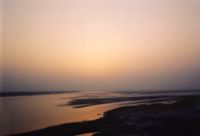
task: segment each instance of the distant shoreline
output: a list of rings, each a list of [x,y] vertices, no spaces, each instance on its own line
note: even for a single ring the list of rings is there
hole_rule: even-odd
[[[32,91],[28,92],[24,91],[23,93],[23,91],[13,92],[0,92],[0,97],[4,97],[21,96],[26,96],[41,95],[56,94],[73,93],[82,92],[80,91],[75,90],[73,91]],[[200,90],[196,89],[184,89],[180,90],[127,90],[121,91],[123,90],[113,91],[110,92],[117,92],[123,94],[129,94],[136,93],[145,94],[152,93],[150,94],[157,93],[184,93],[191,92],[195,93],[196,92],[200,92]]]
[[[53,92],[47,91],[42,91],[38,92],[34,91],[35,92],[0,92],[0,97],[5,97],[20,96],[26,96],[41,95],[56,94],[70,93],[74,93],[79,92],[81,91],[53,91],[55,92],[51,91]]]

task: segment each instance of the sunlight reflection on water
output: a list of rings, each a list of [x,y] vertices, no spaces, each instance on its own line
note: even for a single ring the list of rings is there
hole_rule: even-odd
[[[58,125],[71,122],[77,122],[97,119],[102,117],[104,112],[119,107],[130,105],[135,105],[140,104],[149,103],[149,101],[142,100],[138,101],[127,101],[95,105],[86,107],[78,108],[73,108],[73,106],[66,105],[68,102],[75,99],[82,99],[93,98],[91,99],[107,98],[140,96],[144,96],[146,95],[150,96],[163,95],[169,96],[170,100],[163,99],[165,104],[169,104],[177,101],[173,98],[173,97],[178,95],[184,95],[187,93],[182,93],[178,94],[174,93],[160,94],[159,93],[153,94],[119,93],[109,92],[100,92],[94,91],[96,92],[80,92],[60,94],[43,95],[27,96],[0,97],[1,104],[1,108],[0,115],[0,121],[1,135],[5,135],[9,134],[29,131],[44,128],[50,126]]]
[[[74,108],[71,106],[66,105],[69,101],[75,98],[103,97],[102,93],[90,93],[92,94],[86,93],[73,93],[61,94],[45,95],[27,96],[5,97],[0,98],[1,103],[2,101],[2,107],[3,111],[0,112],[0,119],[2,131],[1,134],[4,135],[8,134],[13,133],[23,132],[32,130],[39,129],[53,125],[63,124],[64,123],[84,121],[89,120],[93,120],[102,117],[104,112],[111,109],[118,107],[118,103],[104,104],[100,105],[81,108]],[[66,106],[58,106],[64,104]]]

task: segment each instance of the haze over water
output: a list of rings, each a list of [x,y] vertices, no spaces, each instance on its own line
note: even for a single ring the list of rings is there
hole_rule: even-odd
[[[5,135],[26,132],[52,126],[56,126],[39,131],[31,132],[26,134],[47,135],[68,135],[86,134],[91,135],[98,131],[98,135],[146,135],[153,134],[164,135],[164,130],[174,130],[165,134],[172,136],[192,134],[200,134],[200,127],[195,124],[200,124],[199,112],[200,72],[200,0],[0,0],[0,116],[0,135]],[[151,128],[158,128],[158,131]]]

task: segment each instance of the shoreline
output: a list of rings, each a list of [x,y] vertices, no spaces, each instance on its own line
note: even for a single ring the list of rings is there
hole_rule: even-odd
[[[44,95],[59,94],[72,93],[76,93],[81,91],[56,91],[58,92],[52,91],[53,92],[49,91],[43,91],[45,92],[39,91],[37,92],[35,91],[31,92],[0,92],[0,97],[8,97],[23,96],[29,96],[40,95]]]
[[[180,135],[185,136],[198,136],[200,133],[200,96],[190,95],[192,96],[181,96],[177,98],[180,100],[175,103],[169,104],[153,104],[149,105],[145,104],[137,106],[126,106],[118,108],[105,112],[102,118],[90,121],[86,121],[74,123],[69,123],[56,126],[53,126],[46,128],[30,132],[11,135],[14,136],[53,136],[57,135],[62,136],[66,135],[70,136],[77,135],[94,132],[93,136],[122,135],[134,135],[141,136],[145,135],[152,136],[169,136],[167,135],[174,136]]]

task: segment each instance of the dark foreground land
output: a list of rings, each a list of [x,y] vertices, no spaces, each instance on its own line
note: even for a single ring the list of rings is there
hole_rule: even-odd
[[[43,129],[31,132],[20,134],[14,136],[70,136],[82,134],[92,132],[94,132],[93,136],[200,136],[200,96],[182,96],[178,98],[178,102],[169,104],[157,104],[145,105],[145,104],[137,106],[129,106],[116,109],[104,113],[104,117],[96,120],[65,124],[57,126],[50,127]]]

